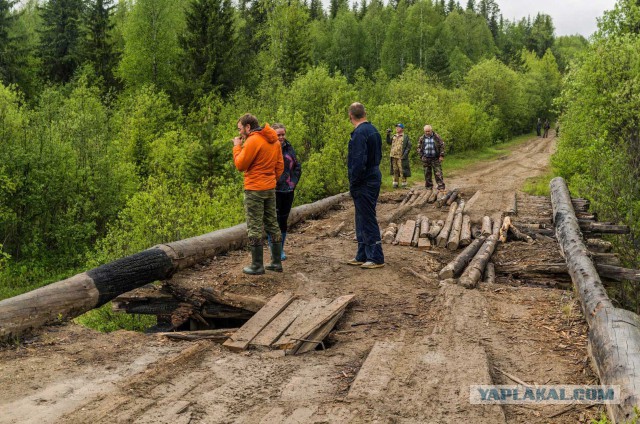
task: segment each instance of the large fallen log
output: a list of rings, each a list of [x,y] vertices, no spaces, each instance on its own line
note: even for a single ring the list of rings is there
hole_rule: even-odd
[[[568,269],[566,263],[542,263],[524,264],[520,263],[514,264],[500,264],[496,265],[496,271],[503,274],[524,275],[528,274],[551,275],[561,275],[568,274]],[[640,282],[640,270],[636,269],[632,269],[604,264],[595,262],[595,267],[600,277],[616,281],[623,281]]]
[[[640,317],[632,312],[614,307],[607,294],[594,265],[588,255],[574,211],[568,188],[563,178],[557,176],[550,183],[554,223],[559,244],[580,301],[584,316],[589,327],[589,351],[602,384],[620,386],[620,404],[607,404],[609,415],[614,422],[622,423],[632,419],[635,415],[635,409],[640,402],[640,326]]]
[[[487,236],[491,235],[492,231],[492,221],[491,217],[487,216],[484,216],[482,220],[481,234],[486,237]]]
[[[582,231],[586,233],[605,234],[629,234],[630,230],[629,226],[625,225],[618,225],[608,224],[597,222],[586,221],[582,221],[579,226]]]
[[[460,234],[460,246],[466,246],[470,244],[472,236],[471,227],[471,223],[469,215],[464,214],[463,216],[461,233]],[[465,207],[465,209],[468,209],[468,203]]]
[[[461,200],[455,214],[451,232],[448,240],[446,244],[447,249],[454,251],[458,249],[460,243],[460,239],[462,228],[463,212],[465,205],[464,200]]]
[[[241,224],[196,237],[156,246],[151,248],[24,294],[0,301],[0,340],[17,337],[30,330],[63,319],[72,318],[104,304],[121,294],[155,281],[168,279],[178,270],[183,269],[203,260],[228,251],[241,248],[247,241],[246,224]],[[350,193],[343,193],[316,202],[294,208],[289,217],[289,224],[292,225],[302,220],[325,212],[348,198]]]
[[[479,249],[485,241],[485,237],[483,237],[476,239],[469,245],[439,272],[439,278],[443,280],[457,277],[464,269],[473,258]]]

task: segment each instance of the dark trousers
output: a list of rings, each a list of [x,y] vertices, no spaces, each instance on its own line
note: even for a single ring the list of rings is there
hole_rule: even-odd
[[[281,233],[287,233],[288,227],[287,221],[291,210],[294,199],[294,190],[289,192],[276,192],[276,211],[278,224],[280,229]]]
[[[423,162],[425,181],[425,187],[428,189],[432,189],[433,185],[432,176],[432,172],[435,178],[438,190],[445,190],[445,184],[443,179],[442,166],[440,161],[437,157],[435,158],[424,158]]]
[[[376,205],[380,190],[380,181],[369,182],[356,186],[351,186],[351,195],[353,199],[355,208],[355,230],[358,243],[358,248],[355,259],[362,262],[369,261],[380,264],[384,263],[384,257],[381,242],[380,231],[376,216]]]

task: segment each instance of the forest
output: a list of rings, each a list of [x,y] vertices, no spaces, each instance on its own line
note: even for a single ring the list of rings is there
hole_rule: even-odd
[[[287,135],[303,162],[304,175],[297,190],[296,205],[347,190],[346,155],[350,127],[346,108],[354,101],[364,102],[370,119],[380,130],[402,121],[414,140],[427,122],[444,138],[449,153],[473,155],[475,151],[533,131],[537,118],[559,120],[562,130],[552,172],[567,177],[573,190],[591,199],[603,218],[628,223],[638,235],[639,195],[638,60],[640,9],[636,0],[622,0],[600,20],[598,33],[588,40],[579,35],[556,37],[552,17],[543,13],[516,21],[504,19],[495,0],[458,2],[439,0],[361,1],[333,0],[325,11],[320,0],[117,0],[0,0],[0,300],[149,247],[235,225],[243,220],[242,175],[234,169],[230,154],[238,116],[250,111],[262,122],[283,122],[287,127]],[[626,261],[638,261],[630,252]]]

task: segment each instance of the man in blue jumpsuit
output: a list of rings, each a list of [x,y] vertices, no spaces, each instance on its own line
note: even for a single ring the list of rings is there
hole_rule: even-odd
[[[355,210],[355,227],[358,249],[355,258],[349,261],[348,264],[367,269],[379,268],[384,266],[384,259],[379,228],[376,216],[376,207],[381,185],[381,173],[379,167],[382,156],[382,139],[377,129],[367,121],[365,107],[360,103],[353,103],[349,108],[349,118],[355,128],[352,133],[348,148],[348,172],[350,187],[350,192],[354,202]]]

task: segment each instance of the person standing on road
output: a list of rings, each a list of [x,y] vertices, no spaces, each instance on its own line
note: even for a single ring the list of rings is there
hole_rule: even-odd
[[[272,240],[271,249],[272,263],[265,268],[272,271],[282,272],[281,255],[282,246],[281,241],[281,235],[276,216],[276,196],[275,192],[276,182],[284,171],[282,152],[277,133],[266,123],[264,127],[260,127],[257,118],[250,114],[245,114],[237,121],[237,127],[240,135],[233,139],[233,157],[235,166],[239,171],[244,172],[244,195],[245,211],[247,223],[248,241],[252,257],[252,262],[250,266],[243,268],[244,273],[252,275],[265,274],[263,263],[263,244],[262,237],[263,227]]]
[[[548,119],[545,119],[543,128],[544,128],[543,138],[547,138],[548,136],[549,131],[550,127],[550,123]]]
[[[379,268],[384,266],[384,259],[379,228],[376,216],[376,205],[380,190],[382,177],[379,167],[382,155],[382,138],[377,129],[367,120],[365,108],[361,103],[356,102],[349,106],[349,118],[354,128],[348,145],[348,174],[350,186],[350,191],[355,207],[355,229],[358,246],[355,258],[349,261],[348,264],[367,269]]]
[[[445,191],[445,185],[443,177],[441,162],[443,162],[445,154],[445,148],[444,143],[439,135],[433,131],[431,125],[424,125],[424,135],[421,136],[418,143],[418,154],[422,161],[424,169],[425,183],[426,190],[433,189],[432,172],[436,181],[437,187],[439,191]]]
[[[284,125],[276,122],[273,127],[276,133],[282,149],[282,153],[284,164],[284,170],[277,182],[275,190],[276,194],[276,212],[282,240],[281,260],[287,259],[284,249],[285,240],[287,235],[288,226],[287,222],[294,199],[294,191],[302,172],[301,165],[297,158],[295,151],[293,147],[286,138],[286,129]]]
[[[391,171],[393,178],[393,188],[397,188],[400,178],[401,180],[402,187],[407,187],[407,177],[411,176],[409,157],[411,147],[411,143],[408,135],[404,134],[404,126],[401,122],[395,125],[396,130],[396,134],[391,136],[392,129],[387,129],[386,134],[386,142],[391,145],[390,153]]]
[[[537,118],[536,129],[536,133],[539,138],[541,135],[542,123],[540,118]]]

